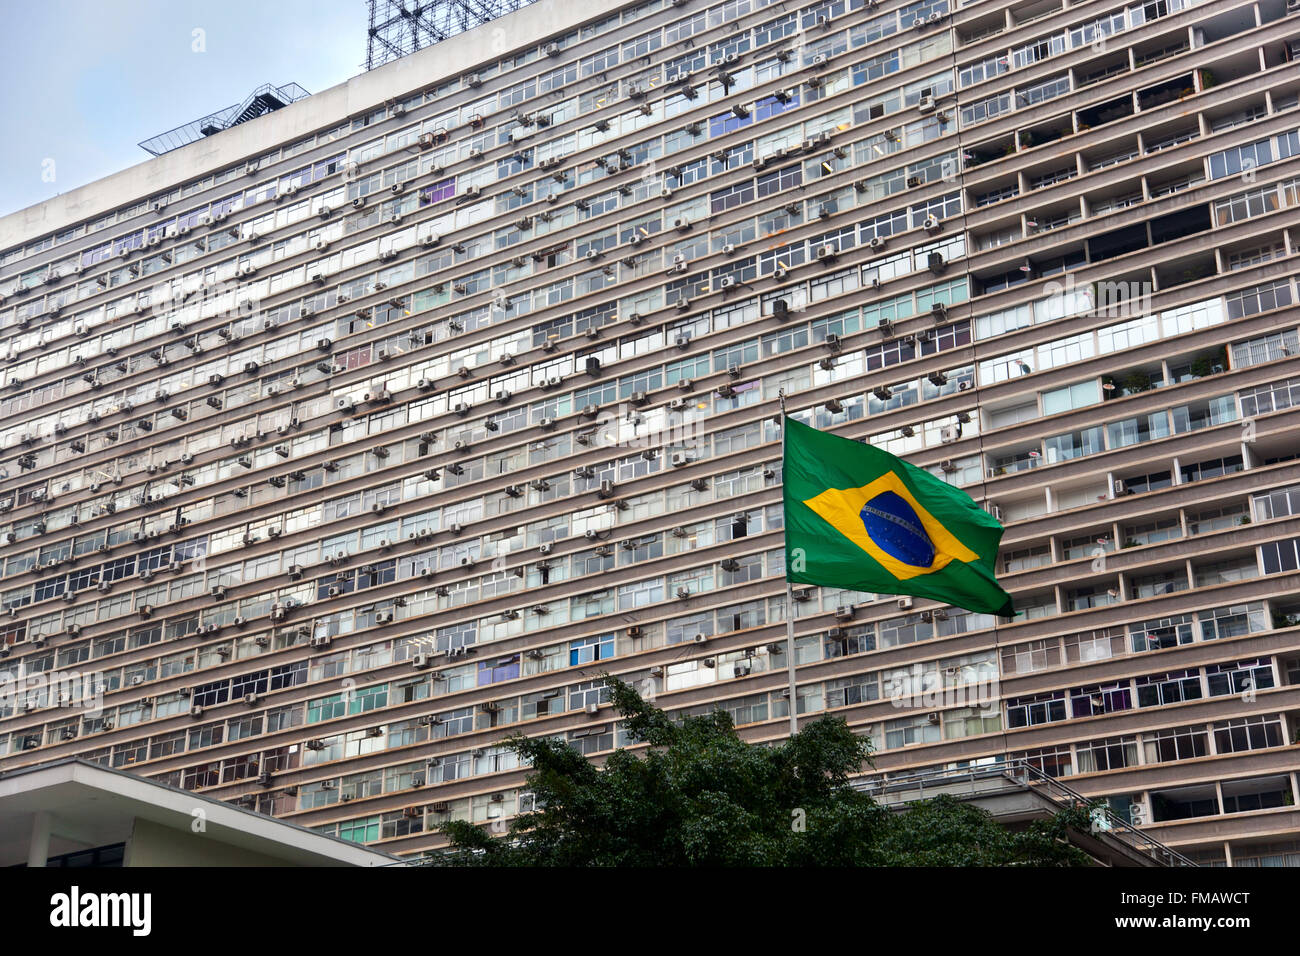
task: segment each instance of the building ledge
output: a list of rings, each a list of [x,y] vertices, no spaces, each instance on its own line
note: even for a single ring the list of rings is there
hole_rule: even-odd
[[[397,857],[226,803],[73,757],[0,774],[0,866],[43,865],[54,856],[124,843],[124,866],[375,866],[404,865]]]
[[[990,813],[999,824],[1015,829],[1048,819],[1064,809],[1088,807],[1090,800],[1022,760],[996,762],[965,769],[916,772],[876,780],[864,778],[854,781],[854,786],[888,808],[901,811],[913,802],[945,795],[972,804]],[[1194,862],[1114,815],[1104,806],[1093,811],[1094,827],[1089,831],[1068,830],[1068,841],[1103,866],[1134,867],[1195,866]]]

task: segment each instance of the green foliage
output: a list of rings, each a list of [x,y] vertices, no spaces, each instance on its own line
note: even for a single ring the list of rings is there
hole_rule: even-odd
[[[615,750],[600,770],[562,740],[514,736],[506,742],[532,770],[528,780],[539,810],[518,817],[502,835],[461,820],[444,825],[452,849],[431,861],[440,865],[542,866],[1076,865],[1087,862],[1081,853],[1057,840],[1068,826],[1088,828],[1086,811],[1063,815],[1017,834],[1005,830],[983,811],[947,797],[922,802],[903,812],[890,811],[850,785],[850,777],[871,762],[870,742],[854,734],[842,719],[826,715],[808,724],[793,738],[771,746],[748,744],[738,738],[729,715],[720,711],[675,722],[617,678],[605,677],[612,701],[633,738],[649,745],[643,754]]]
[[[946,795],[914,803],[904,812],[896,815],[882,842],[880,864],[896,866],[1077,866],[1089,864],[1086,856],[1066,840],[1066,830],[1087,831],[1092,823],[1086,808],[1066,808],[1050,819],[1033,823],[1023,830],[1011,831],[1001,826],[984,810]]]
[[[1221,349],[1206,353],[1196,357],[1190,365],[1190,371],[1194,377],[1204,377],[1221,372],[1226,368],[1226,350]]]
[[[1127,394],[1137,394],[1151,390],[1154,387],[1148,374],[1141,371],[1135,371],[1127,374],[1123,380],[1122,387]]]

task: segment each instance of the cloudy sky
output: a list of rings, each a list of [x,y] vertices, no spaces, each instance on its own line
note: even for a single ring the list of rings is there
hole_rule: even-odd
[[[0,136],[0,216],[149,159],[137,143],[243,100],[256,86],[296,82],[314,94],[363,71],[366,44],[367,4],[361,0],[0,0],[0,114],[5,128]]]

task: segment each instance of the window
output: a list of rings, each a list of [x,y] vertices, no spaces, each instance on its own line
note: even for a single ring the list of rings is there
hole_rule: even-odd
[[[612,657],[614,652],[614,638],[612,633],[608,634],[588,636],[569,643],[569,666],[579,666]]]
[[[1018,757],[1045,775],[1055,778],[1072,775],[1073,771],[1073,762],[1071,753],[1067,745],[1053,748],[1044,748],[1027,751]]]
[[[491,661],[478,661],[477,685],[482,686],[520,677],[520,658],[518,654],[512,656]]]
[[[946,740],[1002,731],[1001,713],[996,709],[987,710],[979,707],[966,707],[943,712],[943,735]]]
[[[1201,640],[1211,640],[1224,637],[1235,637],[1268,629],[1268,623],[1262,602],[1253,604],[1235,605],[1198,612],[1197,617],[1201,627]]]
[[[1285,741],[1281,720],[1272,716],[1255,716],[1228,720],[1212,724],[1216,751],[1220,753],[1233,753],[1282,746]]]
[[[1207,684],[1210,696],[1247,695],[1258,690],[1272,688],[1274,684],[1272,669],[1268,659],[1255,660],[1213,665],[1206,668],[1207,676]]]
[[[1137,741],[1135,736],[1102,739],[1078,745],[1077,750],[1079,773],[1099,772],[1120,769],[1138,765]]]
[[[1074,718],[1094,716],[1127,710],[1133,706],[1131,690],[1126,682],[1109,685],[1097,685],[1071,690],[1071,709]]]
[[[1007,704],[1007,729],[1032,726],[1066,719],[1064,693],[1059,691],[1048,694],[1008,699]]]
[[[1211,154],[1208,158],[1210,179],[1219,179],[1231,175],[1236,175],[1242,172],[1273,161],[1274,156],[1270,141],[1266,139],[1250,144]]]
[[[1159,706],[1198,699],[1202,696],[1200,678],[1197,669],[1178,672],[1137,678],[1137,699],[1139,707]]]
[[[1300,566],[1300,538],[1293,538],[1281,541],[1266,543],[1260,547],[1261,557],[1265,574],[1270,574],[1297,570]]]
[[[570,687],[568,692],[569,700],[569,710],[579,710],[593,704],[608,703],[610,690],[602,682],[592,681]]]
[[[934,743],[943,739],[937,714],[933,720],[928,714],[916,716],[885,722],[885,746],[890,749],[920,743]]]
[[[1203,727],[1186,727],[1150,732],[1143,735],[1144,763],[1156,763],[1183,760],[1206,756],[1209,752],[1208,735]]]

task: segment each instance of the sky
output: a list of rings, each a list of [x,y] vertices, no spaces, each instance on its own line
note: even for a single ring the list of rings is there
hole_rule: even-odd
[[[0,0],[0,217],[151,158],[137,143],[244,100],[259,85],[295,82],[314,94],[363,71],[366,48],[367,6],[365,0]]]

